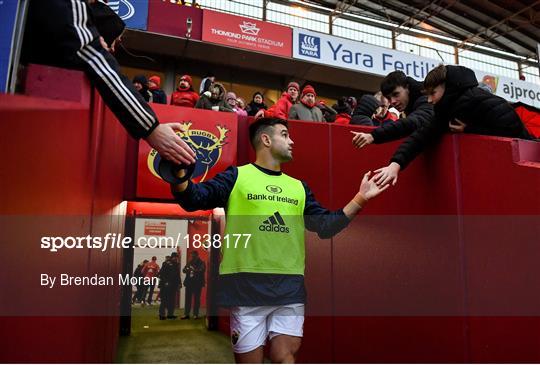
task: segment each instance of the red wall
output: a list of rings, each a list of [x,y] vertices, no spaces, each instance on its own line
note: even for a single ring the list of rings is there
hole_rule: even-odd
[[[202,30],[203,10],[197,8],[185,6],[179,6],[168,1],[149,1],[148,28],[148,32],[170,35],[183,38],[186,38],[187,28],[187,19],[191,17],[192,25],[191,34],[190,38],[194,40],[202,40]]]
[[[115,359],[118,334],[119,287],[68,287],[48,289],[40,286],[40,273],[58,275],[62,273],[85,276],[97,273],[101,275],[117,275],[121,267],[121,250],[110,249],[103,253],[98,250],[84,249],[65,250],[52,253],[40,247],[40,237],[45,236],[95,236],[123,232],[124,214],[121,203],[123,190],[125,154],[127,135],[121,126],[104,107],[98,95],[93,94],[94,102],[91,111],[88,104],[22,96],[0,95],[0,152],[10,160],[2,165],[1,192],[1,238],[0,249],[3,262],[2,298],[0,302],[2,350],[0,356],[0,362],[111,362]]]
[[[400,174],[398,184],[370,203],[348,228],[332,239],[322,241],[312,234],[307,235],[307,259],[306,278],[308,301],[305,334],[299,360],[308,362],[540,362],[540,322],[538,318],[540,277],[538,241],[540,230],[540,143],[464,135],[445,137],[440,145],[424,154]],[[375,145],[359,150],[352,148],[350,130],[355,128],[294,121],[289,129],[295,142],[294,161],[285,166],[286,173],[306,180],[321,202],[334,209],[344,206],[355,195],[364,172],[386,166],[398,143]]]

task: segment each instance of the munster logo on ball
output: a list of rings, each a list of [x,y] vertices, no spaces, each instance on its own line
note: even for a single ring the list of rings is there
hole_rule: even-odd
[[[216,126],[218,133],[217,135],[205,130],[191,129],[193,123],[189,121],[181,123],[186,132],[176,132],[193,150],[196,154],[196,166],[192,178],[199,181],[204,181],[210,169],[218,162],[221,157],[222,152],[222,148],[226,143],[227,134],[229,131],[227,128],[217,125]],[[149,169],[153,175],[161,179],[157,172],[161,156],[153,149],[149,152],[147,163]]]

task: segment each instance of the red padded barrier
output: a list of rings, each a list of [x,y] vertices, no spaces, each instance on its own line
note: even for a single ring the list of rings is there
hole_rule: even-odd
[[[329,188],[329,184],[332,176],[331,173],[330,156],[328,152],[330,126],[327,124],[310,122],[294,121],[289,122],[290,136],[294,143],[293,148],[293,161],[282,165],[283,171],[288,174],[296,178],[307,182],[308,185],[315,194],[318,201],[327,206],[330,204],[331,192]]]
[[[109,249],[105,254],[97,250],[83,249],[64,250],[52,253],[40,248],[40,237],[45,236],[81,236],[123,232],[124,212],[121,204],[122,198],[126,133],[112,115],[107,116],[97,94],[92,113],[83,104],[20,96],[0,95],[0,151],[5,155],[10,155],[10,164],[4,165],[1,180],[2,257],[11,259],[4,261],[5,272],[17,273],[16,280],[3,281],[1,286],[10,299],[1,303],[2,322],[2,340],[6,350],[0,356],[2,362],[113,362],[118,338],[118,313],[119,287],[57,287],[50,289],[40,286],[40,273],[57,275],[64,273],[81,276],[88,276],[97,273],[101,275],[118,275],[121,265],[121,251]],[[28,343],[32,343],[32,349],[28,352]],[[83,83],[80,88],[88,87]]]
[[[249,141],[249,125],[255,121],[254,117],[238,116],[238,135],[237,137],[239,142],[237,148],[237,163],[239,166],[252,162],[251,156],[253,155],[250,154],[253,150]]]
[[[540,215],[540,162],[514,161],[513,155],[521,156],[515,149],[520,147],[529,150],[522,158],[540,157],[539,142],[513,143],[511,139],[468,135],[460,136],[459,150],[463,197],[463,214],[498,215]]]
[[[123,196],[125,165],[124,155],[126,150],[127,134],[110,110],[106,108],[102,100],[96,92],[94,96],[93,113],[93,124],[96,138],[95,155],[95,174],[93,198],[91,236],[104,236],[109,232],[124,232],[125,212],[125,203],[121,203]],[[111,286],[99,286],[91,288],[92,296],[103,300],[92,300],[92,304],[99,307],[100,311],[104,315],[95,317],[88,335],[90,343],[103,343],[104,350],[94,355],[95,350],[86,348],[86,358],[101,357],[99,361],[105,362],[115,358],[119,329],[119,301],[121,288],[118,284]],[[90,273],[97,272],[103,275],[117,277],[122,267],[122,249],[110,249],[106,251],[90,250],[88,267]],[[102,342],[104,337],[109,341]]]
[[[302,348],[298,358],[298,362],[332,362],[332,343],[333,338],[332,331],[332,261],[331,240],[322,240],[314,233],[308,232],[306,236],[306,259],[305,282],[310,304],[306,309],[306,315]],[[330,203],[331,192],[328,187],[331,182],[331,166],[327,146],[329,139],[330,126],[326,124],[306,122],[290,122],[290,134],[294,142],[293,161],[283,165],[284,172],[298,179],[304,180],[315,193],[317,199],[324,205],[328,207]]]
[[[470,348],[470,355],[469,362],[482,363],[538,363],[540,358],[540,341],[539,337],[540,323],[540,318],[537,316],[521,316],[517,317],[499,316],[484,316],[482,317],[472,317],[467,319],[470,336],[469,344]]]
[[[91,101],[91,93],[90,82],[82,72],[78,71],[40,65],[31,64],[26,67],[25,71],[24,90],[26,95],[59,100],[71,101],[79,103],[89,108]]]
[[[332,336],[327,342],[331,348],[331,362],[394,362],[539,361],[537,321],[523,321],[540,307],[538,291],[538,251],[540,195],[539,165],[540,147],[538,143],[480,136],[446,136],[440,144],[421,155],[400,175],[398,183],[366,208],[345,231],[332,239],[331,272],[315,271],[311,277],[306,270],[308,286],[308,311],[329,297],[312,287],[328,286],[332,288]],[[302,130],[303,122],[291,122],[291,138],[295,140],[294,161],[283,168],[292,175],[308,180],[318,198],[328,196],[333,209],[343,207],[357,191],[362,175],[366,172],[386,165],[400,142],[370,146],[361,150],[352,149],[350,130],[360,127],[330,126],[327,146],[323,147],[315,129],[324,127],[309,125],[314,129]],[[327,348],[318,348],[314,354],[310,346],[312,333],[306,332],[299,359],[317,361],[317,355],[326,356]],[[316,177],[327,165],[330,179]],[[321,155],[330,157],[330,162],[314,165]],[[313,255],[313,245],[307,244],[307,256]],[[516,318],[505,317],[503,313],[518,314]],[[323,327],[315,336],[326,331]],[[326,262],[317,260],[316,265]]]
[[[403,171],[399,174],[397,186],[392,187],[377,199],[376,203],[368,205],[367,210],[363,214],[401,215],[408,214],[436,215],[441,214],[456,214],[457,210],[455,191],[455,168],[452,149],[453,139],[447,138],[435,149],[428,150],[425,154],[420,156]],[[342,207],[349,202],[358,190],[362,178],[365,173],[388,165],[391,157],[399,145],[399,142],[388,143],[379,145],[372,144],[359,150],[353,147],[351,130],[362,131],[366,128],[336,125],[331,127],[331,149],[327,152],[331,155],[332,167],[332,174],[335,178],[332,203],[335,209]]]
[[[333,238],[334,266],[335,361],[342,362],[366,361],[381,362],[427,362],[464,361],[463,349],[453,345],[464,341],[463,332],[459,326],[460,320],[432,317],[427,319],[422,316],[463,315],[463,290],[461,285],[457,217],[445,215],[456,213],[456,198],[453,159],[445,159],[442,155],[452,150],[451,140],[445,140],[435,151],[430,151],[430,158],[423,156],[410,165],[401,175],[396,186],[389,189],[380,198],[369,203],[365,210],[340,234]],[[359,151],[352,146],[350,127],[332,127],[332,148],[330,152],[334,176],[341,177],[339,186],[333,187],[333,202],[339,202],[335,208],[344,206],[356,193],[364,173],[385,166],[398,144],[394,143],[367,147]],[[442,161],[444,165],[438,167],[436,171],[428,167],[433,160]],[[357,329],[362,341],[350,335],[350,327]],[[382,347],[387,347],[386,352],[381,352]]]
[[[466,362],[466,343],[464,339],[464,319],[460,317],[439,317],[424,316],[418,317],[378,316],[348,318],[344,317],[336,318],[336,338],[334,343],[339,346],[335,348],[333,362],[338,363],[461,363]],[[345,343],[338,343],[342,338]],[[423,341],[429,338],[428,342]]]
[[[540,164],[537,158],[540,154],[540,143],[474,136],[462,136],[459,141],[460,169],[462,179],[464,250],[467,277],[470,339],[470,362],[540,362],[540,321],[537,314],[540,304],[540,279],[539,270],[540,254],[538,247],[540,232]]]

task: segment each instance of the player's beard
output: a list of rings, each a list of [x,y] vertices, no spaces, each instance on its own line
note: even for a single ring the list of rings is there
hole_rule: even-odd
[[[292,154],[292,150],[287,149],[284,151],[280,152],[279,157],[279,161],[282,163],[288,162],[292,160],[293,158]]]

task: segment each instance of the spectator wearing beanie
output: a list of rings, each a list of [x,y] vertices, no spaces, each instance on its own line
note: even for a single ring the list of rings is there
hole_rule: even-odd
[[[235,111],[227,104],[225,100],[225,96],[227,93],[225,87],[221,83],[215,82],[210,86],[209,90],[203,93],[194,108],[211,110],[218,111],[231,112]]]
[[[134,77],[132,81],[134,86],[139,92],[147,103],[152,101],[152,95],[148,88],[148,81],[145,75],[138,75]]]
[[[165,93],[160,87],[160,77],[156,75],[152,75],[148,80],[148,85],[149,89],[152,94],[153,102],[156,103],[163,104],[167,104],[167,97]]]
[[[323,122],[324,120],[321,110],[316,106],[316,93],[314,89],[311,85],[306,85],[302,91],[300,102],[292,106],[289,111],[288,119],[292,120],[315,121],[319,122]]]
[[[352,107],[349,102],[349,98],[345,97],[341,97],[333,107],[338,113],[335,119],[334,123],[342,125],[349,125],[351,120]]]
[[[246,110],[248,115],[251,116],[255,116],[259,111],[260,110],[267,110],[268,108],[266,104],[264,102],[264,97],[262,93],[258,91],[254,93],[254,94],[251,102],[247,105]]]
[[[299,84],[295,82],[290,82],[287,87],[287,92],[283,93],[279,100],[271,107],[267,110],[260,110],[255,116],[256,118],[264,116],[265,117],[271,117],[283,119],[287,119],[289,114],[289,110],[297,101],[300,89]]]
[[[181,106],[186,107],[194,108],[199,99],[199,95],[193,90],[192,83],[192,78],[188,75],[183,75],[180,79],[178,84],[177,91],[173,92],[171,99],[171,105]]]
[[[357,106],[354,110],[352,116],[350,124],[356,125],[360,125],[373,126],[373,118],[376,112],[379,107],[379,102],[374,96],[369,94],[364,94],[360,99]]]

